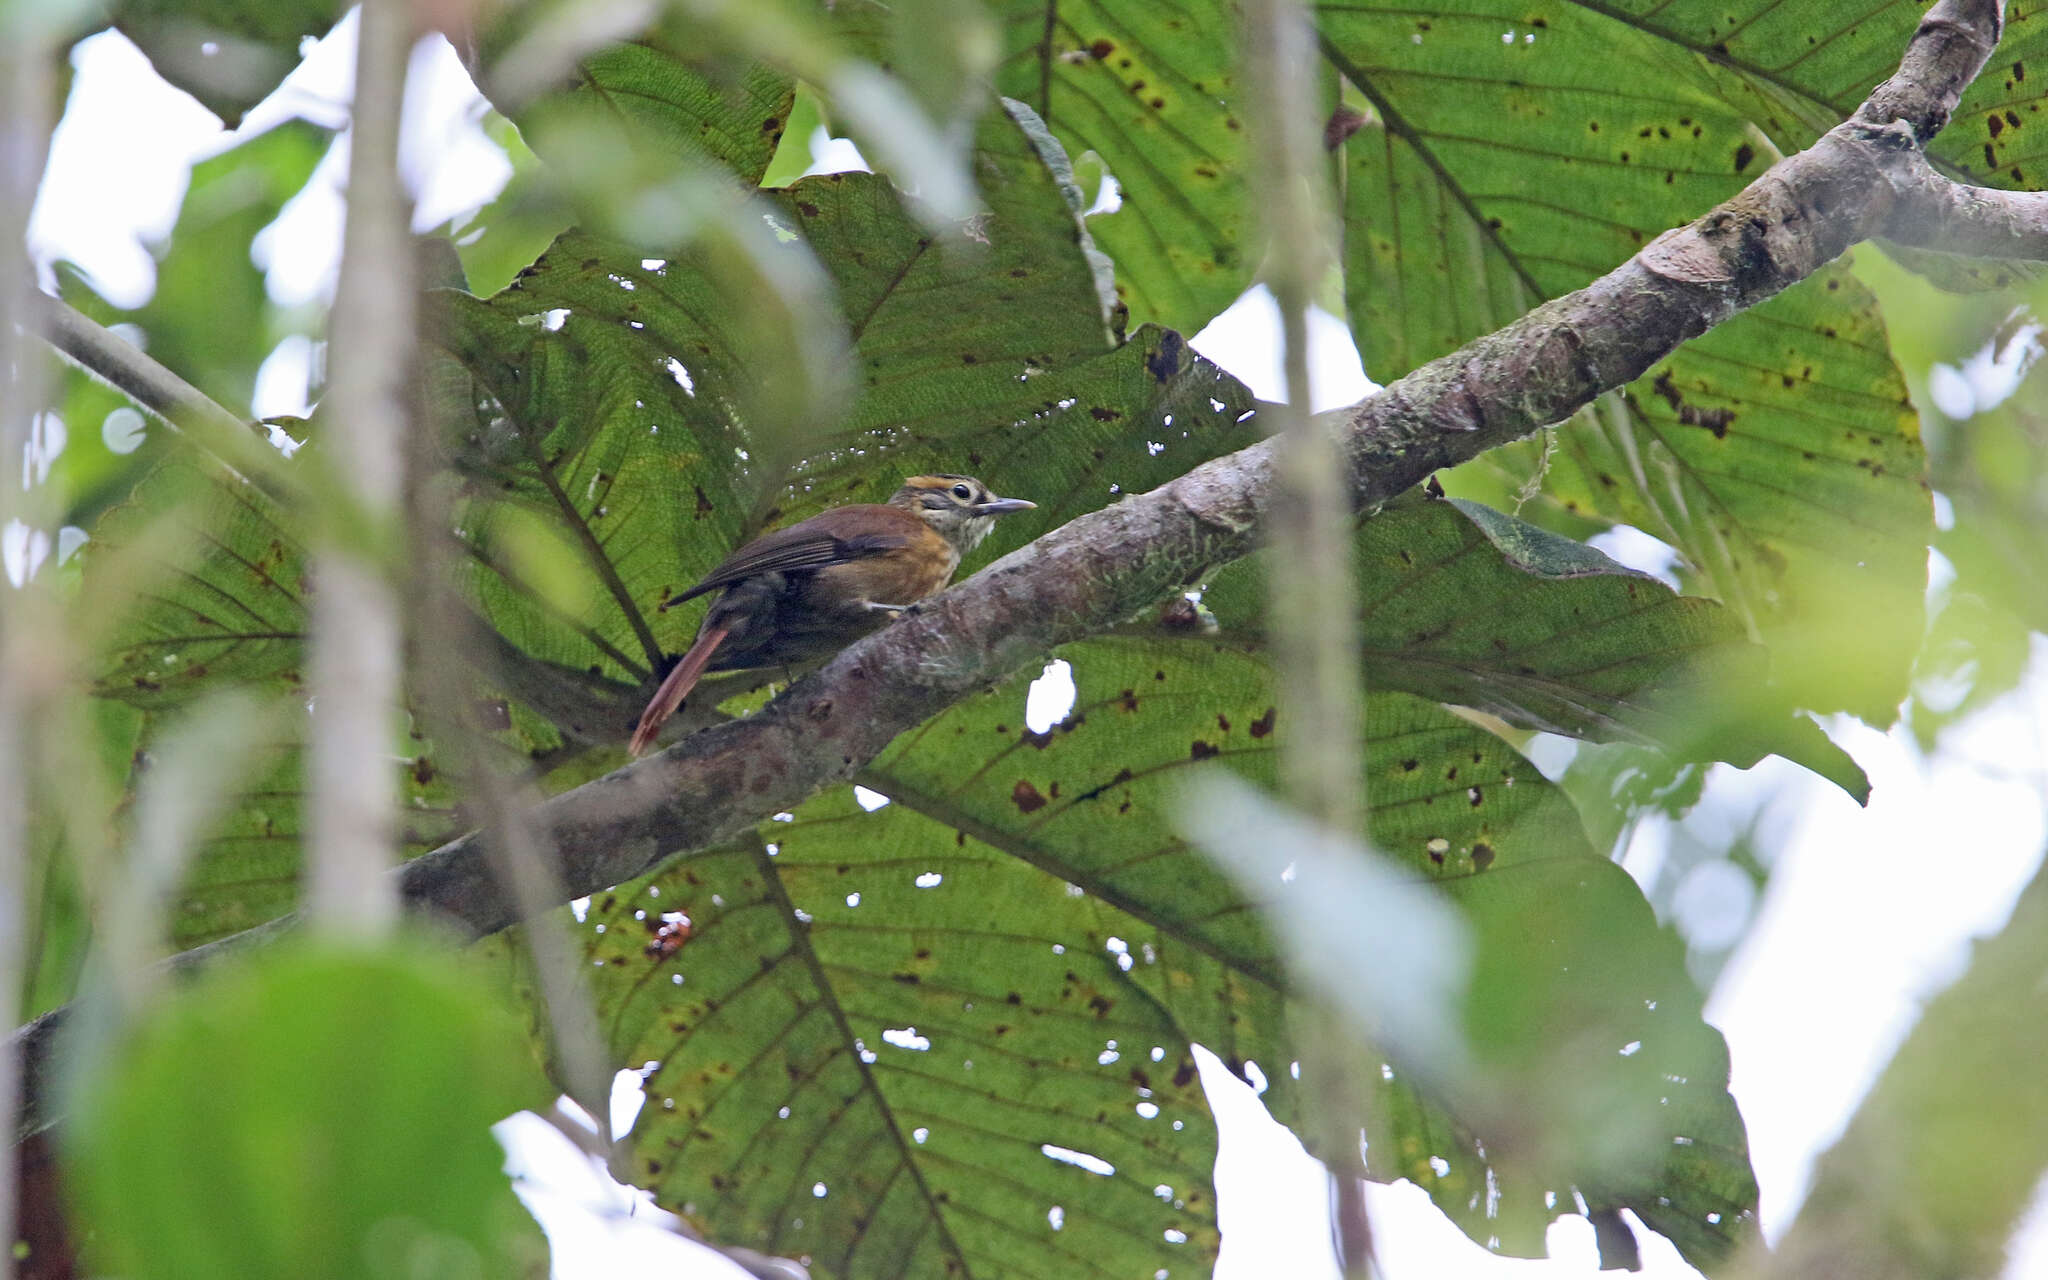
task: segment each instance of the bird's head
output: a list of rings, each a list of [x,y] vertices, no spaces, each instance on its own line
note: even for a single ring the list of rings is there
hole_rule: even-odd
[[[982,481],[969,476],[939,473],[909,477],[890,500],[891,504],[916,514],[964,555],[978,545],[991,529],[996,516],[1035,508],[1034,502],[995,496]]]

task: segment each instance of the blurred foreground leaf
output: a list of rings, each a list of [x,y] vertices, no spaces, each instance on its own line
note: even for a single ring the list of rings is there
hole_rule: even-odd
[[[304,40],[325,35],[347,7],[338,0],[120,0],[111,6],[114,24],[147,55],[158,74],[214,111],[231,130],[239,125],[243,112],[263,99],[299,64]]]
[[[540,1098],[520,1027],[446,957],[417,947],[375,952],[296,946],[265,953],[262,966],[216,970],[169,995],[101,1069],[68,1145],[81,1219],[94,1227],[101,1266],[141,1280],[198,1277],[246,1280],[537,1274],[538,1234],[511,1192],[489,1125]]]

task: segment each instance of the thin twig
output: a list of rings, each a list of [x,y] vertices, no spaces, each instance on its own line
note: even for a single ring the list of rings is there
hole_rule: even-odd
[[[1299,0],[1247,0],[1247,63],[1253,95],[1252,138],[1269,246],[1263,276],[1280,312],[1285,395],[1265,412],[1276,428],[1273,495],[1270,504],[1269,625],[1284,733],[1279,739],[1281,783],[1290,802],[1322,828],[1347,834],[1362,831],[1362,707],[1349,502],[1330,425],[1312,416],[1307,317],[1317,286],[1335,266],[1336,222],[1316,125],[1330,114],[1313,100],[1315,45],[1309,14]],[[1340,1270],[1347,1280],[1368,1280],[1372,1249],[1357,1122],[1364,1110],[1356,1094],[1354,1053],[1333,1012],[1309,1004],[1297,1021],[1315,1145],[1333,1180],[1333,1233]]]
[[[241,419],[132,344],[59,299],[36,293],[31,300],[32,328],[66,359],[111,385],[229,469],[230,473],[258,485],[272,497],[289,503],[298,497],[301,481],[286,470],[284,457],[266,444],[264,428]]]
[[[32,781],[40,751],[38,725],[54,723],[47,736],[61,733],[65,720],[47,715],[63,696],[64,627],[50,586],[54,573],[37,573],[39,560],[54,559],[55,522],[50,490],[31,469],[47,463],[50,441],[37,438],[38,412],[44,408],[42,364],[26,335],[34,331],[28,308],[36,292],[31,267],[22,249],[50,135],[48,118],[55,30],[26,9],[0,10],[0,545],[12,540],[18,559],[0,567],[0,728],[0,1013],[18,1019],[23,982],[25,898],[30,858]],[[13,1245],[20,1208],[14,1159],[0,1167],[0,1241]],[[25,1058],[12,1042],[0,1051],[0,1106],[14,1107],[23,1095]],[[17,1262],[11,1246],[0,1261],[0,1280],[11,1280]]]

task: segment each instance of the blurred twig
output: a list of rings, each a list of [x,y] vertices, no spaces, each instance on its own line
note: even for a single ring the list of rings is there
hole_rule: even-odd
[[[407,206],[396,166],[406,64],[416,32],[412,7],[403,0],[365,0],[360,15],[343,259],[331,325],[334,356],[326,407],[332,427],[328,446],[340,485],[360,503],[367,528],[325,528],[314,560],[308,672],[316,708],[309,750],[308,914],[316,923],[345,932],[375,934],[396,918],[397,902],[386,874],[395,844],[396,784],[388,758],[397,723],[401,630],[399,601],[380,552],[400,521],[408,420],[406,391],[416,307],[411,277]]]
[[[51,444],[35,435],[42,400],[42,365],[26,336],[35,330],[28,309],[36,287],[23,246],[48,142],[55,30],[46,16],[19,6],[0,9],[0,597],[6,600],[0,611],[0,1014],[18,1018],[23,975],[24,902],[31,831],[31,781],[38,748],[36,727],[62,688],[62,625],[49,586],[50,574],[37,575],[38,561],[54,557],[55,535],[47,488],[31,476],[31,461]],[[14,1276],[17,1211],[16,1161],[0,1166],[0,1241],[10,1246],[0,1260],[0,1280]],[[24,1065],[17,1045],[0,1050],[0,1106],[13,1107],[21,1093]]]
[[[1313,416],[1307,316],[1318,286],[1334,267],[1336,238],[1331,194],[1318,148],[1318,123],[1326,114],[1314,102],[1316,56],[1308,10],[1297,0],[1251,0],[1246,4],[1248,77],[1253,87],[1252,140],[1268,246],[1263,278],[1276,299],[1281,321],[1285,396],[1269,410],[1278,435],[1269,508],[1270,634],[1278,683],[1278,705],[1286,730],[1279,739],[1281,783],[1290,801],[1313,822],[1332,832],[1357,833],[1363,821],[1360,671],[1351,548],[1351,513],[1332,427]],[[1329,1166],[1333,1192],[1333,1233],[1340,1269],[1349,1280],[1364,1280],[1371,1272],[1371,1238],[1357,1128],[1365,1110],[1356,1097],[1353,1041],[1339,1030],[1338,1016],[1312,1003],[1297,1025],[1318,1153]]]
[[[525,670],[532,661],[508,644],[475,612],[459,586],[462,544],[448,531],[447,511],[456,504],[449,488],[459,483],[445,444],[457,434],[449,426],[473,400],[472,379],[450,356],[432,352],[418,364],[414,408],[419,427],[407,436],[406,536],[418,564],[408,583],[407,613],[414,620],[415,690],[424,704],[430,735],[454,761],[454,774],[490,834],[495,874],[520,913],[542,1007],[552,1031],[554,1069],[565,1090],[596,1124],[595,1142],[610,1161],[613,1145],[610,1123],[611,1065],[586,983],[579,946],[555,911],[565,899],[553,852],[526,816],[538,800],[501,772],[502,753],[492,751],[491,729],[475,695],[479,668],[489,689],[507,683],[494,665]],[[460,267],[441,241],[420,244],[421,274],[460,284]],[[572,696],[584,690],[553,678],[553,670],[542,664],[542,684],[557,685]]]

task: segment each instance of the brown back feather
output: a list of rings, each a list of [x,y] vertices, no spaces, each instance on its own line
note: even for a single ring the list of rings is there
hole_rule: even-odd
[[[749,577],[767,573],[817,569],[852,562],[903,547],[929,530],[921,518],[900,508],[879,504],[856,504],[828,510],[783,529],[767,533],[740,547],[695,585],[663,603],[665,608],[722,588]]]

